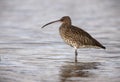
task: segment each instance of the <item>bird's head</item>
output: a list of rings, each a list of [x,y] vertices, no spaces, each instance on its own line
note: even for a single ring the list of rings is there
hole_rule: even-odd
[[[71,21],[71,20],[69,16],[65,16],[61,18],[60,21],[64,23],[72,22]]]
[[[63,24],[67,24],[71,25],[71,20],[69,16],[65,16],[60,19],[55,21],[53,21],[48,23],[41,27],[42,28],[43,28],[48,25],[56,22],[62,22]]]

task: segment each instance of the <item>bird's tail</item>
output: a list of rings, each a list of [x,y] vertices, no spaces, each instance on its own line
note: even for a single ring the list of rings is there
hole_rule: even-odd
[[[101,48],[106,49],[106,47],[105,46],[101,46]]]

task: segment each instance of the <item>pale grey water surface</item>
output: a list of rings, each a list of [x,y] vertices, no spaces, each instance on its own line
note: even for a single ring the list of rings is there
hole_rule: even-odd
[[[120,0],[0,0],[0,54],[1,58],[0,67],[0,82],[120,82]],[[50,25],[43,29],[39,28],[44,24],[49,22],[60,18],[66,15],[71,16],[73,25],[75,25],[82,28],[88,32],[105,46],[106,46],[107,50],[97,49],[79,49],[78,63],[74,63],[74,49],[65,44],[60,37],[58,29],[59,29],[60,23]]]

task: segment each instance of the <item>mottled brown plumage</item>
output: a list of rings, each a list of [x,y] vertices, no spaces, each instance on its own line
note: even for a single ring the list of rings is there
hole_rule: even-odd
[[[42,28],[46,26],[55,22],[60,22],[58,21],[62,22],[62,24],[59,29],[60,34],[63,40],[69,45],[75,48],[75,61],[77,61],[77,49],[79,48],[92,47],[101,48],[105,49],[105,47],[95,39],[89,34],[85,31],[82,29],[72,25],[71,20],[69,16],[65,16],[63,17],[59,20],[51,22],[43,26]]]

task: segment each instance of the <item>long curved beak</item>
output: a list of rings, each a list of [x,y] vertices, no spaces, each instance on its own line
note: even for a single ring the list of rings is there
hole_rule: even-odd
[[[48,23],[41,27],[42,28],[43,28],[48,25],[56,22],[60,22],[60,20],[55,20],[57,21],[53,21]]]

